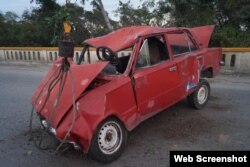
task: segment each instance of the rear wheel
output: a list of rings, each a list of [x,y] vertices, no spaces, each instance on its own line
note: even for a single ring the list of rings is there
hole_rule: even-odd
[[[192,94],[187,97],[187,100],[190,106],[196,109],[201,109],[207,104],[210,94],[210,85],[208,81],[204,79],[201,79],[198,87]]]
[[[101,123],[98,127],[94,136],[93,137],[89,152],[89,154],[92,158],[102,162],[110,162],[116,159],[120,156],[124,149],[127,139],[127,132],[125,128],[121,122],[114,118],[109,118]]]

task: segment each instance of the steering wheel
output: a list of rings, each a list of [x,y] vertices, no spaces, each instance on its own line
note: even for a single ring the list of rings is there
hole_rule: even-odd
[[[117,70],[119,71],[119,70],[121,66],[121,64],[118,57],[116,53],[113,52],[110,48],[103,46],[99,47],[98,47],[96,51],[98,59],[100,60],[109,61],[112,65],[116,66]],[[101,52],[101,56],[100,54]]]

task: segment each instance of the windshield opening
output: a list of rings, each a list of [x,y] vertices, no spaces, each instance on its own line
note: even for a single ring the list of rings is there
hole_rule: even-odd
[[[96,48],[88,45],[85,45],[85,46],[82,51],[79,59],[78,64],[86,63],[91,64],[100,61],[108,61],[109,63],[104,69],[102,72],[106,74],[117,75],[122,74],[126,71],[128,63],[132,54],[133,47],[131,47],[121,50],[117,52],[113,52],[112,50],[107,47],[104,46]]]

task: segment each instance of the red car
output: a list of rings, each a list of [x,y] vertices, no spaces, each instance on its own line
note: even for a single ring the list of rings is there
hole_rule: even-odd
[[[210,87],[208,82],[204,78],[209,78],[213,77],[219,73],[221,57],[222,53],[220,48],[207,48],[214,26],[207,26],[192,28],[163,28],[147,26],[134,26],[132,27],[123,28],[101,37],[88,39],[84,43],[84,47],[77,64],[70,62],[70,73],[73,75],[65,75],[63,90],[59,91],[60,97],[58,101],[58,92],[61,83],[57,83],[53,85],[48,85],[49,80],[55,80],[59,70],[62,59],[56,61],[35,92],[32,98],[32,104],[40,117],[42,125],[52,133],[60,140],[64,140],[73,144],[76,148],[80,148],[87,153],[93,158],[103,162],[109,162],[118,158],[124,149],[127,139],[127,134],[143,121],[180,101],[186,98],[191,106],[197,109],[203,108],[208,101],[210,93]]]

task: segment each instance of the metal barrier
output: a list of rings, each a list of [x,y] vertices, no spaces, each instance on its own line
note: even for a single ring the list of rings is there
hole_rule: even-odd
[[[223,53],[222,58],[225,63],[225,67],[223,68],[228,69],[235,70],[239,71],[250,70],[250,48],[223,48]]]
[[[42,64],[46,65],[47,64],[52,64],[58,57],[58,48],[56,47],[0,47],[0,63],[5,64]],[[225,63],[224,69],[239,70],[239,71],[250,70],[250,48],[223,48],[223,60]],[[82,48],[81,47],[77,47],[75,48],[74,57],[74,62],[78,62]],[[119,56],[123,56],[127,54],[128,51],[123,51],[125,52],[119,53]],[[90,56],[92,61],[95,61],[97,58]],[[94,55],[93,50],[89,54]]]

